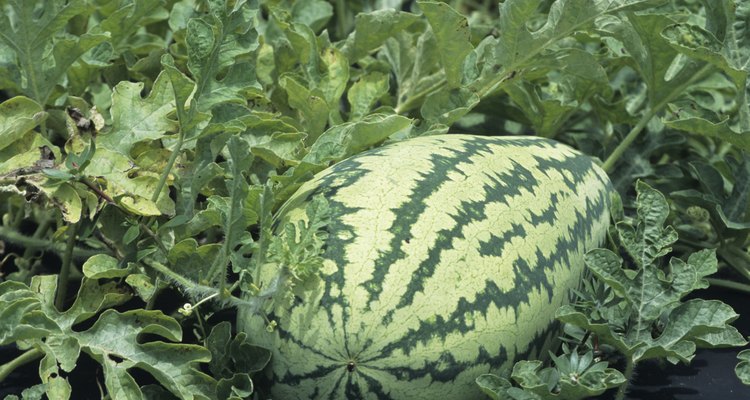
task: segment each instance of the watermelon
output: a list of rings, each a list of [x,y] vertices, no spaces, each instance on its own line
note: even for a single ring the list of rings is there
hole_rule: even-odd
[[[240,316],[240,327],[273,353],[270,369],[273,399],[467,399],[483,397],[474,379],[481,374],[507,371],[518,358],[535,358],[546,353],[557,332],[553,323],[556,309],[571,298],[570,289],[578,287],[584,267],[583,253],[602,244],[608,226],[611,185],[605,173],[588,157],[555,141],[534,137],[490,137],[466,135],[437,135],[411,139],[370,150],[333,165],[302,186],[281,209],[282,221],[295,222],[305,218],[305,205],[315,194],[327,197],[331,215],[320,278],[297,290],[293,304],[267,316]],[[277,322],[277,329],[266,333],[267,318]]]

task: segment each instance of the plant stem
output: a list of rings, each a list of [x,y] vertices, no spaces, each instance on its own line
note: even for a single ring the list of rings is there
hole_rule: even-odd
[[[68,238],[66,244],[66,248],[63,254],[62,265],[60,273],[58,277],[57,291],[55,301],[55,307],[61,312],[63,309],[67,292],[68,280],[70,275],[72,260],[73,248],[74,250],[77,235],[78,223],[71,223],[68,228]]]
[[[717,251],[717,255],[722,258],[732,267],[746,279],[750,280],[750,255],[742,251],[734,250],[733,246],[728,248],[719,248]]]
[[[664,109],[668,103],[682,94],[688,87],[704,78],[715,71],[714,67],[710,64],[706,64],[699,70],[688,80],[679,85],[676,85],[667,96],[654,106],[641,118],[637,124],[628,134],[625,138],[615,149],[603,164],[602,168],[606,172],[610,172],[616,163],[653,117]]]
[[[140,223],[139,227],[145,232],[146,232],[149,237],[154,241],[159,249],[163,254],[166,258],[167,256],[168,258],[169,252],[163,244],[160,239],[146,224],[142,223]]]
[[[624,376],[626,380],[619,388],[615,398],[615,400],[624,400],[629,384],[633,376],[635,364],[632,360],[630,356],[625,358],[627,358],[625,371]]]
[[[338,39],[344,39],[346,36],[346,20],[345,11],[347,7],[344,0],[336,0],[335,9],[337,20],[337,27],[336,27]]]
[[[396,114],[401,114],[409,111],[419,105],[419,103],[423,98],[432,93],[438,90],[444,86],[447,82],[445,78],[442,78],[434,84],[427,88],[417,93],[410,97],[403,103],[396,106],[394,110]]]
[[[162,283],[160,278],[156,276],[154,284],[154,291],[148,301],[144,308],[144,309],[149,310],[153,310],[155,306],[156,302],[156,299],[160,293],[163,289]]]
[[[44,218],[37,227],[32,237],[34,239],[38,239],[42,238],[46,234],[50,227],[52,222],[52,218]],[[26,247],[23,254],[23,258],[30,258],[35,250],[34,248]]]
[[[80,181],[96,193],[99,197],[107,202],[107,203],[115,205],[116,204],[112,198],[105,193],[97,186],[92,182],[86,178],[85,177],[80,179]]]
[[[158,262],[150,262],[146,263],[143,263],[158,272],[164,275],[168,278],[174,281],[179,285],[187,289],[189,289],[198,286],[197,284],[177,273],[173,271],[166,266]]]
[[[3,382],[14,370],[45,355],[41,350],[34,348],[25,352],[19,356],[12,360],[7,363],[0,365],[0,382]]]
[[[606,172],[610,172],[615,164],[638,136],[648,123],[656,114],[658,110],[655,108],[648,111],[631,130],[615,149],[609,157],[608,157],[601,168]]]
[[[204,346],[206,346],[207,340],[208,335],[204,324],[202,316],[197,307],[193,309],[193,312],[195,312],[197,321],[198,321],[200,330],[201,330],[201,336],[202,334],[201,341],[202,341]]]
[[[717,286],[731,289],[747,293],[750,293],[750,285],[731,281],[722,279],[712,278],[705,278],[712,286]]]
[[[0,240],[2,240],[19,245],[23,247],[45,251],[49,250],[62,255],[66,250],[66,246],[64,244],[45,239],[42,239],[26,236],[10,228],[4,226],[0,226]],[[75,247],[73,250],[72,254],[75,259],[86,259],[94,255],[99,254],[106,253],[105,251],[94,249],[83,249]]]
[[[19,54],[21,63],[23,67],[20,71],[24,71],[29,83],[33,98],[44,108],[46,104],[46,98],[43,99],[39,88],[37,76],[33,67],[38,61],[31,58],[33,40],[27,40],[23,42],[25,46],[23,50],[23,55]],[[42,134],[46,136],[46,126],[41,126]]]
[[[215,288],[199,284],[173,271],[166,266],[156,261],[149,261],[151,262],[142,261],[143,264],[162,274],[175,283],[187,292],[199,293],[203,296],[210,296],[210,298],[218,297],[239,304],[246,304],[247,302],[230,294],[221,297],[221,292]]]
[[[34,233],[32,237],[36,239],[38,239],[44,236],[47,232],[52,224],[53,218],[45,217],[40,223]]]
[[[22,204],[14,214],[13,217],[14,217],[12,221],[11,222],[11,226],[16,229],[18,229],[22,223],[25,215],[24,211],[24,207]]]
[[[177,144],[171,154],[166,166],[164,170],[160,176],[159,181],[153,194],[151,199],[155,204],[160,196],[160,195],[163,188],[176,160],[180,153],[184,140],[184,130],[180,127]]]

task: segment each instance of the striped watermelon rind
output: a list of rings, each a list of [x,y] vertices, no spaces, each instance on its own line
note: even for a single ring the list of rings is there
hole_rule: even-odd
[[[324,170],[299,189],[281,210],[282,222],[305,219],[305,205],[314,195],[325,195],[332,215],[320,278],[299,290],[293,305],[268,316],[278,322],[277,331],[261,334],[266,321],[262,316],[242,315],[241,325],[259,344],[272,349],[273,398],[283,399],[344,398],[401,399],[456,399],[479,398],[483,395],[473,381],[479,375],[508,369],[517,358],[543,355],[555,331],[550,329],[556,309],[570,298],[569,289],[578,287],[583,268],[583,254],[601,243],[608,227],[611,186],[605,173],[590,158],[552,140],[533,137],[486,137],[466,135],[441,135],[416,138],[364,152]]]

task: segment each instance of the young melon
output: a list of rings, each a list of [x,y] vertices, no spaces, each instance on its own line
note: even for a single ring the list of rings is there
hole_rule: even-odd
[[[271,366],[274,399],[466,399],[483,397],[475,383],[477,375],[505,370],[518,358],[539,356],[557,333],[552,327],[555,310],[570,298],[570,289],[578,286],[584,266],[583,253],[601,244],[608,226],[611,185],[605,173],[588,157],[552,140],[533,137],[488,137],[464,135],[443,135],[416,138],[364,152],[324,170],[299,189],[282,210],[284,220],[293,222],[305,217],[305,203],[320,193],[328,199],[332,217],[324,254],[325,260],[320,279],[299,292],[292,307],[269,317],[279,324],[273,333],[264,333],[265,318],[257,316],[241,316],[241,324],[260,344],[274,351]]]

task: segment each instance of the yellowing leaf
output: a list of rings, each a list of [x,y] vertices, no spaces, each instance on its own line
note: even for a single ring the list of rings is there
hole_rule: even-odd
[[[65,220],[71,223],[75,223],[79,221],[81,217],[83,204],[79,195],[70,183],[62,183],[53,194],[53,198],[59,202]]]
[[[141,197],[137,197],[126,195],[121,198],[119,202],[122,207],[133,214],[147,216],[157,216],[161,214],[158,208],[154,203],[147,199]]]
[[[98,148],[93,156],[89,165],[86,170],[86,174],[104,178],[106,182],[104,192],[131,212],[140,215],[151,216],[165,214],[170,215],[174,213],[174,202],[169,198],[167,186],[163,187],[156,203],[151,200],[159,179],[151,173],[139,171],[131,159],[119,153],[103,148]]]
[[[121,82],[115,87],[112,97],[112,127],[98,137],[97,142],[98,147],[106,148],[127,156],[134,145],[139,142],[149,140],[158,140],[176,131],[177,127],[176,122],[166,117],[175,110],[175,100],[169,80],[165,73],[161,73],[157,78],[150,93],[145,99],[140,96],[144,83]]]
[[[18,96],[7,100],[0,105],[0,150],[9,146],[21,138],[28,132],[33,129],[46,119],[47,114],[39,104],[29,98],[21,96]]]
[[[128,272],[127,268],[120,268],[117,259],[111,256],[104,254],[98,254],[89,258],[82,267],[83,275],[90,279],[117,278],[127,276]]]

